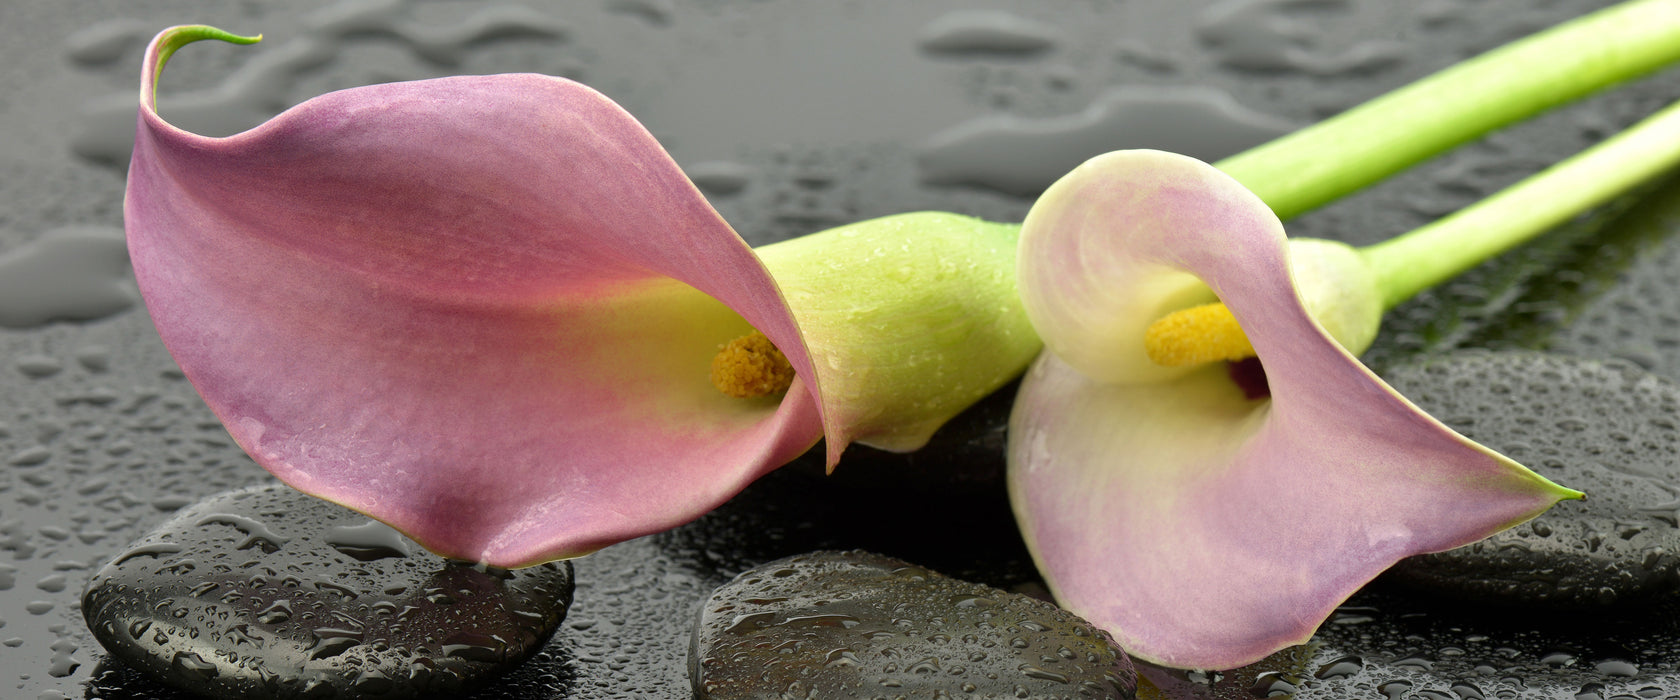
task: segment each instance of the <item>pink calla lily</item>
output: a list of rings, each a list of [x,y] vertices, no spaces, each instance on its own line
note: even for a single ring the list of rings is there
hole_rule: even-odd
[[[155,110],[154,85],[167,57],[185,43],[206,38],[251,41],[196,25],[165,30],[148,49],[124,215],[136,278],[161,337],[185,373],[241,446],[261,465],[297,488],[384,520],[440,554],[509,568],[576,555],[692,520],[826,436],[830,465],[852,440],[898,449],[916,448],[945,419],[1021,371],[1039,346],[1015,300],[1012,229],[952,215],[907,215],[853,226],[834,236],[837,245],[887,251],[882,238],[910,229],[951,268],[922,271],[891,251],[851,273],[900,275],[904,284],[847,278],[811,243],[792,242],[768,251],[789,277],[782,286],[639,123],[610,100],[577,82],[537,75],[473,76],[371,86],[318,96],[250,131],[224,138],[201,137],[168,124]],[[742,399],[722,395],[709,383],[709,364],[721,346],[756,328],[781,350],[796,376],[784,395]],[[968,383],[964,390],[905,379],[919,361]],[[869,318],[876,336],[855,340],[834,317]],[[894,326],[893,303],[934,317]],[[951,335],[923,341],[923,320]]]
[[[1283,647],[1303,642],[1342,600],[1403,556],[1458,547],[1540,514],[1559,499],[1580,496],[1451,431],[1397,394],[1360,363],[1315,318],[1324,301],[1318,273],[1302,269],[1278,219],[1262,201],[1224,173],[1194,159],[1151,150],[1100,155],[1061,179],[1034,205],[1022,228],[1019,270],[1027,311],[1048,347],[1024,379],[1010,424],[1009,487],[1021,530],[1051,590],[1063,605],[1109,631],[1134,657],[1174,667],[1224,669],[1251,663]],[[1216,298],[1228,307],[1257,353],[1270,395],[1223,362],[1176,368],[1153,367],[1143,354],[1144,329],[1164,314]],[[1381,311],[1380,305],[1352,302],[1343,306]],[[1369,343],[1369,333],[1355,329],[1356,343]],[[1375,329],[1374,322],[1332,324]]]

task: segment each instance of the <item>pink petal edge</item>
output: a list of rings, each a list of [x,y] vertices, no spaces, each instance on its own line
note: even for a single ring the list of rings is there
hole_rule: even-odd
[[[1154,152],[1123,152],[1100,157],[1058,182],[1028,217],[1023,233],[1022,266],[1056,264],[1077,250],[1112,245],[1117,259],[1184,270],[1204,280],[1241,322],[1267,371],[1272,399],[1248,401],[1217,365],[1165,382],[1124,385],[1094,382],[1046,351],[1025,379],[1010,423],[1010,491],[1018,519],[1041,572],[1060,603],[1109,631],[1133,656],[1170,667],[1224,669],[1250,664],[1283,647],[1305,642],[1338,604],[1401,557],[1458,547],[1538,515],[1562,497],[1578,496],[1457,434],[1406,401],[1327,336],[1303,308],[1291,278],[1283,229],[1265,204],[1220,171],[1193,159]],[[1107,279],[1120,291],[1129,280],[1117,271],[1087,268],[1080,273]],[[1051,288],[1032,291],[1054,298],[1058,276],[1037,271]]]
[[[179,27],[160,33],[146,52],[137,138],[124,211],[138,284],[160,335],[188,378],[247,453],[287,483],[387,522],[442,555],[511,568],[574,555],[687,522],[725,501],[754,479],[805,451],[824,433],[819,387],[798,382],[780,402],[728,400],[706,381],[711,354],[731,338],[757,327],[783,349],[801,377],[816,377],[796,323],[765,268],[645,129],[612,101],[579,83],[540,75],[471,76],[361,87],[316,97],[243,134],[211,139],[174,128],[153,111],[153,84]]]

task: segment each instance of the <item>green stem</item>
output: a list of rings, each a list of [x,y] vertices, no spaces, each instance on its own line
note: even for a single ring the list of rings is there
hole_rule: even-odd
[[[1461,63],[1315,125],[1224,160],[1216,165],[1253,191],[1285,220],[1359,190],[1407,167],[1495,129],[1653,71],[1680,58],[1680,0],[1633,0],[1568,22]]]
[[[1388,309],[1422,291],[1458,275],[1485,260],[1552,229],[1587,209],[1593,208],[1680,164],[1680,103],[1675,104],[1590,149],[1557,164],[1467,208],[1401,236],[1361,249],[1384,295],[1384,309]]]

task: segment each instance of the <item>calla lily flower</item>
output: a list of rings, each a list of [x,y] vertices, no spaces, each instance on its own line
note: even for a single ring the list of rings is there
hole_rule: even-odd
[[[1094,158],[1054,184],[1032,208],[1022,228],[1019,271],[1027,312],[1048,348],[1024,379],[1010,424],[1009,488],[1021,530],[1051,591],[1064,606],[1111,632],[1128,652],[1147,661],[1183,668],[1225,669],[1245,665],[1283,647],[1304,642],[1339,603],[1401,557],[1464,545],[1540,514],[1560,499],[1581,497],[1441,425],[1391,389],[1351,355],[1370,343],[1384,305],[1358,254],[1335,242],[1287,240],[1281,223],[1263,201],[1216,168],[1186,157],[1153,151],[1124,151]],[[1209,352],[1165,364],[1151,327],[1185,309],[1228,309],[1236,340],[1207,318],[1195,319],[1185,345]],[[1257,359],[1227,362],[1229,345],[1249,345]]]
[[[315,97],[250,131],[220,139],[174,128],[155,111],[154,85],[167,58],[182,45],[204,38],[251,42],[210,27],[166,29],[148,48],[124,214],[136,278],[161,338],[208,405],[252,458],[290,485],[385,521],[440,554],[509,568],[577,555],[692,520],[826,436],[830,467],[851,440],[901,451],[919,446],[940,423],[1020,372],[1040,347],[1018,303],[1014,274],[1015,228],[942,213],[890,217],[763,249],[763,260],[724,222],[650,134],[618,105],[580,83],[538,75],[472,76],[370,86]],[[769,384],[743,399],[718,391]]]

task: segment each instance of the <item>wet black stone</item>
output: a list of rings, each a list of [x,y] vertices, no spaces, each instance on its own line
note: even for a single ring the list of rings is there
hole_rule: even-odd
[[[1587,500],[1562,502],[1538,518],[1467,547],[1406,559],[1392,570],[1392,577],[1455,596],[1510,603],[1589,607],[1645,599],[1675,590],[1680,576],[1680,386],[1629,365],[1528,352],[1463,352],[1433,358],[1384,373],[1393,386],[1428,412],[1468,436],[1519,461],[1556,482],[1588,493]]]
[[[96,638],[114,656],[160,682],[212,697],[268,698],[411,697],[450,696],[519,664],[543,645],[566,615],[573,593],[572,567],[566,561],[510,572],[477,568],[436,557],[387,527],[351,511],[278,485],[224,493],[193,505],[138,541],[95,574],[83,596],[83,613]]]
[[[1286,694],[1296,700],[1400,699],[1422,700],[1677,700],[1680,690],[1680,600],[1670,596],[1641,605],[1582,610],[1540,610],[1418,595],[1407,587],[1383,582],[1365,588],[1337,610],[1306,645],[1284,649],[1248,667],[1222,672],[1181,672],[1138,665],[1145,680],[1166,690],[1165,697],[1213,700],[1250,700]]]
[[[955,579],[895,559],[859,551],[815,553],[786,558],[746,571],[714,592],[701,606],[690,652],[690,672],[697,697],[711,700],[750,698],[815,698],[936,697],[1130,698],[1135,696],[1136,674],[1128,657],[1101,631],[1068,612],[1037,599]]]

